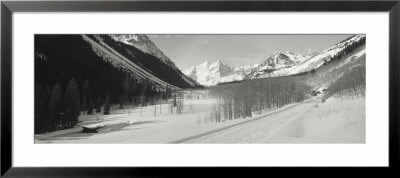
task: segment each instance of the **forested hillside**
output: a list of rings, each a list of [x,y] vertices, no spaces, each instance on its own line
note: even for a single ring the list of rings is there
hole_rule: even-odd
[[[307,94],[311,87],[306,84],[305,81],[309,75],[303,75],[301,76],[295,76],[248,80],[241,82],[215,86],[210,88],[211,96],[219,99],[220,103],[215,109],[216,116],[216,121],[236,119],[241,118],[252,117],[254,112],[261,112],[263,111],[281,107],[294,102],[299,102],[304,100],[307,98]]]
[[[199,87],[200,85],[186,76],[177,68],[175,66],[171,67],[171,64],[167,64],[159,58],[150,54],[142,52],[142,51],[135,47],[119,41],[116,41],[108,35],[85,35],[87,36],[99,44],[104,46],[106,45],[110,47],[118,53],[130,61],[139,66],[163,81],[180,88],[188,88]]]
[[[313,70],[300,73],[293,75],[267,78],[263,79],[251,79],[237,82],[221,84],[210,88],[211,95],[219,99],[219,104],[215,106],[213,120],[217,122],[228,119],[228,120],[248,117],[252,117],[254,113],[281,107],[291,103],[299,102],[317,96],[323,100],[333,96],[347,99],[357,97],[365,97],[366,66],[365,53],[365,36],[358,41],[349,45],[346,45],[343,49],[328,60],[325,60],[322,66]]]
[[[113,54],[113,56],[102,56],[90,43],[83,39],[83,35],[35,35],[35,133],[51,131],[73,127],[78,121],[79,114],[84,113],[90,114],[94,112],[103,112],[107,114],[108,105],[114,104],[118,104],[122,106],[127,104],[136,105],[145,105],[159,99],[168,97],[175,88],[188,88],[197,87],[197,84],[184,78],[182,72],[172,69],[156,57],[141,51],[131,46],[115,41],[107,36],[102,36],[105,42],[120,54]],[[116,59],[116,55],[123,55],[131,61],[141,67],[140,69],[149,72],[144,75],[128,69],[132,69],[132,66],[120,65],[124,63],[117,63],[121,59]]]

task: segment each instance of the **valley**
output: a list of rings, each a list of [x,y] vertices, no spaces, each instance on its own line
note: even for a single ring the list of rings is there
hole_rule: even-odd
[[[365,143],[365,82],[366,60],[365,35],[353,35],[319,52],[308,49],[298,52],[275,52],[263,58],[261,63],[232,67],[220,60],[213,62],[206,61],[181,71],[169,57],[146,35],[36,35],[35,40],[35,133],[34,142],[40,144],[65,143],[181,143],[185,144],[206,143]]]

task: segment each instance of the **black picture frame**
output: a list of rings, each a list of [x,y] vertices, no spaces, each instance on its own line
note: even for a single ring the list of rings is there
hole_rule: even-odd
[[[13,12],[116,12],[139,11],[182,12],[188,11],[215,12],[219,11],[232,12],[238,11],[253,12],[262,12],[266,11],[281,12],[389,12],[389,112],[389,168],[369,168],[366,170],[380,170],[394,172],[399,166],[399,136],[400,130],[398,118],[400,118],[399,111],[400,91],[399,87],[400,73],[400,1],[394,1],[157,1],[38,1],[2,1],[1,4],[1,176],[34,177],[54,177],[58,176],[81,177],[122,177],[135,176],[154,176],[175,175],[183,172],[174,168],[127,168],[117,167],[97,168],[93,167],[87,168],[27,168],[13,167],[12,162],[12,95],[13,91],[12,84],[12,34],[13,32],[12,25]],[[254,173],[265,172],[258,168],[252,168],[243,172],[242,169],[235,169],[225,170],[226,168],[218,169],[210,168],[210,171],[218,171],[219,173],[230,172],[230,174],[241,173],[247,175],[249,170]],[[185,172],[197,175],[208,175],[209,171],[198,170],[198,168],[184,168]],[[330,171],[332,175],[339,174],[338,172]],[[279,172],[288,172],[280,169]],[[352,168],[358,171],[359,168]]]

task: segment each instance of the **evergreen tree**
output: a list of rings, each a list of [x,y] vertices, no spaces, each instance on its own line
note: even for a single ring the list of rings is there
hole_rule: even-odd
[[[61,90],[61,86],[57,83],[56,83],[53,88],[51,93],[49,107],[49,111],[48,128],[47,130],[49,131],[58,130],[60,129],[61,119],[61,110],[62,106],[61,99],[62,95]]]
[[[148,84],[147,80],[142,80],[141,84],[142,86],[142,93],[141,97],[142,95],[141,102],[142,106],[147,106],[147,102],[148,90]]]
[[[137,86],[138,88],[137,83],[135,79],[132,79],[132,96],[131,96],[133,104],[134,104],[133,97],[134,97],[136,92],[137,92]]]
[[[110,114],[110,106],[109,101],[109,97],[107,94],[105,101],[103,112],[104,115],[106,115]]]
[[[98,98],[96,104],[95,112],[98,113],[102,112],[101,111],[101,98]]]
[[[85,79],[85,80],[82,87],[82,94],[81,92],[82,96],[80,96],[84,99],[82,99],[82,103],[81,110],[83,111],[87,110],[89,106],[89,102],[87,102],[91,100],[90,92],[90,88],[88,79]]]
[[[119,99],[119,109],[124,109],[124,105],[126,101],[127,97],[126,99],[126,96],[121,96]]]
[[[132,89],[132,82],[131,78],[128,73],[127,73],[124,80],[123,81],[123,89],[124,95],[127,97],[125,98],[129,98],[131,97]]]
[[[78,85],[74,79],[71,79],[66,89],[64,96],[64,115],[63,119],[64,123],[64,127],[70,128],[74,126],[78,121],[78,117],[80,113],[79,91]]]
[[[170,90],[169,86],[167,86],[165,91],[164,98],[165,99],[167,99],[171,97],[171,88]]]
[[[86,111],[88,107],[87,100],[86,101],[86,96],[83,96],[81,108],[79,108],[83,111]]]
[[[93,114],[93,111],[94,105],[92,101],[90,101],[88,105],[87,112],[88,116],[89,115]]]
[[[176,91],[173,95],[174,99],[173,97],[173,107],[176,107],[177,105]]]
[[[38,84],[35,90],[35,133],[40,133],[49,130],[48,126],[49,126],[48,114],[49,110],[48,107],[48,95],[47,90],[45,90],[39,85]]]
[[[85,79],[84,83],[82,87],[82,97],[86,97],[88,101],[89,100],[91,99],[90,96],[90,88],[88,79]]]

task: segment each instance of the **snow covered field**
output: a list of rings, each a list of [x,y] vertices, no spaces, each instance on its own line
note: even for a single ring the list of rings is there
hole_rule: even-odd
[[[35,143],[365,143],[365,98],[359,98],[348,100],[330,98],[324,102],[317,99],[308,100],[301,103],[294,103],[281,108],[261,113],[250,118],[219,122],[205,123],[206,118],[210,116],[210,108],[217,102],[209,99],[186,100],[182,114],[171,113],[169,104],[162,104],[160,113],[160,105],[152,105],[141,108],[115,110],[109,115],[84,115],[80,117],[81,122],[74,128],[35,136]],[[98,133],[82,133],[82,126],[95,126],[100,125],[106,126],[100,129]],[[154,117],[155,107],[157,113]]]
[[[298,106],[262,119],[209,135],[189,141],[189,143],[365,143],[365,98],[358,98],[350,100],[345,100],[330,98],[324,102],[317,100],[310,102],[305,102]]]

